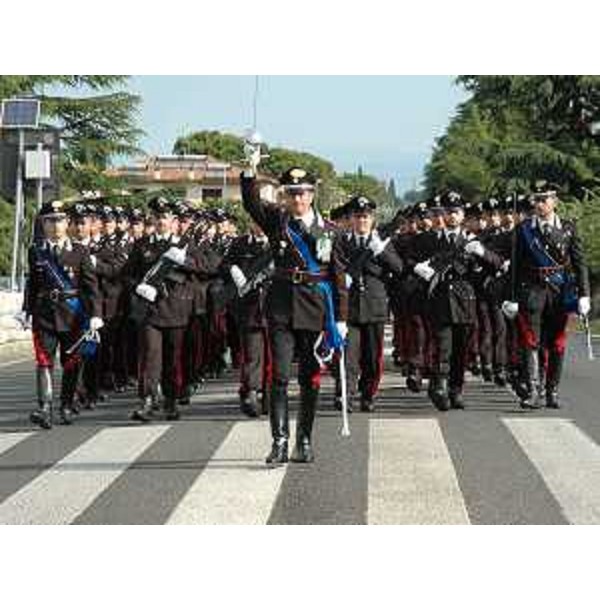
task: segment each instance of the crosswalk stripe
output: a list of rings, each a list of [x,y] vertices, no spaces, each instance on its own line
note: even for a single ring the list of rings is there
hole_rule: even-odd
[[[573,423],[565,419],[547,418],[508,418],[502,420],[535,467],[561,507],[567,519],[574,524],[600,524],[600,447]]]
[[[0,506],[0,524],[66,524],[71,522],[105,489],[128,468],[131,463],[148,447],[165,433],[171,426],[146,426],[142,427],[126,427],[102,430],[49,469],[5,500]]]
[[[252,421],[236,424],[182,499],[169,518],[167,524],[235,524],[239,525],[266,524],[268,520],[287,469],[286,465],[270,470],[263,462],[271,443],[267,422]]]
[[[0,455],[9,450],[15,446],[22,441],[26,439],[34,434],[34,432],[17,432],[13,433],[5,433],[0,436]]]
[[[369,494],[367,523],[372,524],[469,524],[469,518],[453,465],[440,428],[436,419],[408,419],[390,420],[374,419],[370,421]]]

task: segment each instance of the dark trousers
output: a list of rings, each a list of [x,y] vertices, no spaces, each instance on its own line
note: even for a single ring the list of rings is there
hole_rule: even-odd
[[[479,330],[479,353],[483,364],[492,365],[496,371],[505,368],[507,361],[506,330],[506,326],[505,319],[500,307],[493,302],[486,300],[479,300],[477,303],[477,311]]]
[[[37,367],[53,369],[55,356],[58,349],[60,354],[60,362],[63,370],[61,386],[61,400],[71,402],[75,394],[81,363],[78,353],[67,354],[67,350],[79,339],[80,332],[58,332],[41,328],[34,328],[32,334],[35,357]]]
[[[240,386],[239,393],[241,397],[246,397],[250,391],[266,390],[270,384],[271,378],[271,369],[270,350],[268,341],[266,328],[254,328],[242,327],[240,331],[241,353]]]
[[[362,397],[371,399],[376,395],[381,379],[383,368],[384,323],[370,323],[358,325],[349,324],[346,354],[347,368],[347,390],[350,397],[355,397],[359,391]]]
[[[161,387],[166,399],[175,399],[181,397],[184,385],[183,360],[182,354],[184,349],[185,328],[158,328],[150,325],[146,325],[141,328],[139,336],[139,374],[138,391],[140,398],[155,397],[160,394]]]
[[[566,330],[569,315],[565,310],[560,294],[545,286],[533,286],[525,291],[519,301],[520,310],[517,319],[520,343],[525,350],[545,351],[545,357],[549,365],[558,365],[562,359],[566,348],[567,334]],[[548,378],[552,379],[556,374],[549,371]]]
[[[469,338],[471,334],[472,325],[468,324],[447,324],[436,326],[434,330],[437,343],[437,364],[434,369],[435,374],[444,378],[448,378],[448,384],[450,389],[460,391],[463,387]]]
[[[269,338],[273,362],[273,386],[287,387],[291,378],[292,364],[295,348],[298,356],[298,382],[301,388],[305,387],[318,390],[320,386],[320,367],[314,355],[314,346],[319,335],[319,332],[304,330],[295,330],[288,326],[279,324],[269,325]]]

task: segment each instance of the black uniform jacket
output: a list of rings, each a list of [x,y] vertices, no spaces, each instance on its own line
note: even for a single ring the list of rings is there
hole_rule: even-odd
[[[481,258],[465,252],[465,247],[468,242],[476,238],[461,228],[454,244],[450,243],[445,231],[435,231],[423,235],[419,248],[419,257],[424,260],[430,259],[430,265],[436,272],[428,287],[428,311],[433,323],[438,325],[461,324],[473,324],[476,319],[476,296],[472,281],[477,269],[486,264],[498,269],[502,267],[503,259],[487,249]]]
[[[38,245],[31,246],[28,253],[29,275],[24,296],[24,311],[32,316],[32,326],[58,332],[75,331],[79,326],[79,319],[70,308],[66,297],[60,293],[59,288],[43,263],[43,254],[52,246],[46,241],[40,241]],[[97,279],[92,266],[88,249],[83,245],[67,240],[58,256],[57,261],[71,280],[75,292],[82,302],[87,317],[102,317],[102,309]]]
[[[208,255],[195,245],[188,245],[185,264],[181,266],[172,264],[160,272],[156,278],[150,278],[148,283],[158,289],[158,296],[148,316],[147,323],[156,327],[165,328],[185,327],[188,323],[194,307],[194,295],[193,276],[209,276],[215,273],[214,263]],[[154,234],[137,241],[129,258],[127,268],[138,285],[146,275],[159,260],[162,254],[174,246],[179,246],[180,239],[171,235],[162,238]]]
[[[539,288],[547,285],[547,274],[539,270],[538,265],[526,241],[523,230],[524,224],[528,223],[541,234],[541,243],[546,252],[552,257],[558,267],[563,268],[573,275],[575,284],[577,288],[576,292],[578,296],[590,296],[590,287],[588,270],[585,260],[582,243],[577,233],[576,227],[573,221],[556,216],[554,224],[547,235],[542,232],[539,220],[535,217],[528,219],[519,225],[517,229],[517,241],[515,265],[518,289],[522,292],[527,288]]]
[[[400,277],[403,269],[403,263],[394,246],[390,241],[382,253],[376,257],[370,249],[360,247],[357,236],[350,231],[340,236],[338,240],[340,253],[346,262],[346,271],[349,277],[350,286],[349,293],[348,322],[355,325],[383,322],[388,320],[388,298],[387,285],[393,276]],[[366,240],[367,246],[371,236]]]
[[[302,257],[296,249],[288,231],[288,225],[297,226],[291,223],[289,213],[277,205],[268,204],[261,201],[255,179],[242,174],[241,179],[242,196],[244,207],[268,237],[272,252],[276,270],[267,298],[267,317],[270,322],[284,324],[298,330],[320,331],[324,328],[325,300],[317,284],[305,275],[307,268]],[[337,231],[333,225],[327,222],[315,211],[314,221],[308,230],[298,229],[313,256],[317,259],[323,276],[332,283],[335,320],[346,321],[348,312],[348,298],[343,262],[336,243]],[[297,275],[291,275],[296,270]],[[320,252],[316,252],[319,245]]]

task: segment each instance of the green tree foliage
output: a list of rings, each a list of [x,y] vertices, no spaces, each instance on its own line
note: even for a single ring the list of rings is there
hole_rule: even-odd
[[[590,134],[590,124],[600,119],[600,76],[460,76],[457,82],[473,95],[459,109],[444,135],[438,139],[431,161],[426,169],[426,183],[429,192],[451,185],[474,199],[487,194],[494,188],[508,189],[523,186],[537,179],[551,180],[561,186],[565,195],[581,197],[585,188],[596,188],[599,182],[596,176],[600,168],[600,145],[598,139]]]
[[[456,81],[472,95],[460,106],[444,134],[437,140],[432,157],[425,171],[427,192],[431,194],[444,188],[454,188],[473,201],[494,193],[527,190],[533,181],[541,179],[557,183],[561,188],[561,213],[577,220],[594,280],[600,280],[600,136],[593,135],[592,123],[600,122],[600,76],[478,76],[464,75]]]
[[[120,183],[105,176],[104,172],[113,157],[120,155],[130,155],[139,152],[136,143],[142,132],[135,124],[140,101],[139,97],[122,90],[128,78],[124,76],[106,75],[57,75],[53,76],[0,76],[0,99],[16,96],[27,96],[39,98],[41,102],[43,120],[47,123],[59,127],[62,131],[63,151],[61,157],[61,183],[68,188],[79,191],[90,189],[108,189]],[[62,89],[77,93],[62,95],[54,92]]]

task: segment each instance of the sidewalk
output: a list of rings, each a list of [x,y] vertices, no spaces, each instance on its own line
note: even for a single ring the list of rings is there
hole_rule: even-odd
[[[0,366],[4,363],[19,359],[32,357],[31,331],[24,331],[14,317],[16,313],[20,312],[22,303],[22,294],[13,292],[0,291]]]

